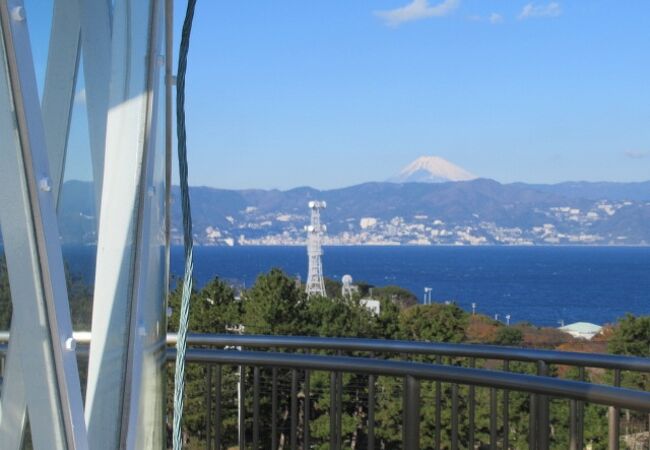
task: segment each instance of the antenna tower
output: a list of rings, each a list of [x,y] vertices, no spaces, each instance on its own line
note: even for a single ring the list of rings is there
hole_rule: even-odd
[[[326,229],[325,225],[321,225],[320,218],[320,210],[326,208],[326,202],[322,201],[310,201],[308,205],[311,211],[311,224],[305,227],[308,235],[308,242],[307,246],[309,262],[308,273],[306,284],[306,292],[308,296],[317,295],[326,296],[322,268],[321,256],[322,256],[321,238]]]

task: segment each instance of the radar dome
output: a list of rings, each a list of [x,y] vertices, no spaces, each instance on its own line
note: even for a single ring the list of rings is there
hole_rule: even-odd
[[[351,285],[353,281],[353,279],[351,275],[347,274],[342,277],[342,283],[345,285]]]

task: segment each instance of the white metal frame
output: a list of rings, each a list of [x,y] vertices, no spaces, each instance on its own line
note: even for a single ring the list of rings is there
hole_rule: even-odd
[[[9,274],[13,308],[12,328],[0,401],[0,447],[10,450],[20,450],[28,416],[34,449],[123,449],[163,448],[163,426],[162,369],[164,361],[170,166],[168,135],[160,124],[170,125],[169,103],[170,65],[164,71],[165,53],[171,54],[171,47],[163,45],[163,37],[171,31],[171,0],[54,0],[49,52],[42,104],[39,100],[23,0],[0,0],[0,25],[2,32],[0,55],[0,220]],[[86,409],[82,399],[56,213],[62,186],[71,116],[81,53],[82,54],[97,213],[99,217],[98,249]]]

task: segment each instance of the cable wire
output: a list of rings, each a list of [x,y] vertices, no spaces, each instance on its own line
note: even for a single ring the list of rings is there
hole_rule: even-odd
[[[177,75],[176,94],[177,136],[179,169],[184,238],[185,261],[183,285],[177,344],[177,351],[175,369],[174,397],[173,434],[173,450],[182,450],[182,422],[184,403],[184,397],[185,357],[187,341],[186,337],[188,328],[190,299],[192,288],[193,260],[193,244],[192,221],[189,195],[185,111],[185,78],[191,31],[195,8],[196,0],[188,0],[187,8],[182,30]]]

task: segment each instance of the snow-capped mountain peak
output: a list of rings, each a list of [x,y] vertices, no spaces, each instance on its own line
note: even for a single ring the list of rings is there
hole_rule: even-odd
[[[389,181],[398,183],[413,182],[436,182],[459,181],[464,181],[476,179],[476,176],[462,168],[440,157],[434,156],[423,156],[418,158],[402,169],[397,176],[393,177]]]

